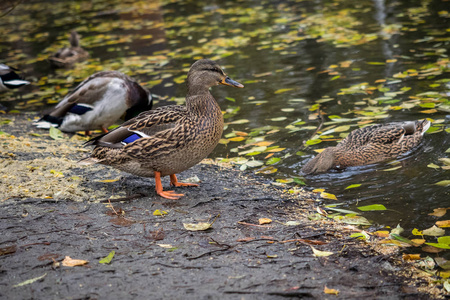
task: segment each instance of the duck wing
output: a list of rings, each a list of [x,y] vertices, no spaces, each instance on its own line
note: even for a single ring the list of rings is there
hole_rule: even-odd
[[[405,128],[394,124],[384,125],[378,124],[364,127],[353,131],[343,140],[338,144],[338,148],[349,149],[353,149],[358,148],[365,147],[372,144],[376,144],[385,145],[395,143],[396,141],[400,141],[406,132]]]
[[[175,130],[179,131],[181,121],[186,118],[187,112],[186,107],[175,105],[169,105],[153,110],[144,112],[124,123],[119,127],[107,133],[90,140],[84,145],[95,145],[100,147],[113,148],[122,148],[126,152],[134,153],[139,152],[141,147],[143,148],[156,147],[156,145],[177,143],[172,137]]]

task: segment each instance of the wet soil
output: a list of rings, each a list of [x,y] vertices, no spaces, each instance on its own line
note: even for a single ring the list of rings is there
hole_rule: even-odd
[[[4,167],[2,178],[3,193],[0,204],[0,299],[283,299],[287,298],[324,299],[428,299],[432,297],[420,288],[429,284],[422,278],[411,280],[412,274],[398,258],[398,253],[383,254],[361,241],[349,238],[350,234],[355,231],[353,227],[326,221],[313,221],[307,218],[315,210],[316,194],[305,192],[295,195],[286,194],[284,187],[274,185],[269,179],[213,163],[202,163],[180,174],[179,180],[199,177],[200,187],[176,188],[186,196],[176,201],[164,199],[154,194],[154,179],[137,177],[102,166],[79,168],[75,162],[87,153],[80,147],[82,140],[67,135],[63,140],[52,140],[45,131],[36,130],[30,126],[29,115],[4,115],[0,130],[14,136],[2,135],[0,158]],[[205,231],[187,231],[182,223],[211,222],[217,217],[211,228]],[[85,266],[63,267],[60,263],[66,256],[89,261]],[[319,250],[335,252],[329,257],[314,257],[311,246]],[[114,250],[115,255],[109,265],[98,262]],[[35,177],[23,179],[22,165],[32,166],[24,169]],[[325,287],[340,291],[338,296],[323,293]],[[270,218],[273,223],[262,225],[258,224],[259,218]],[[42,277],[36,281],[20,286],[15,286],[27,280]],[[287,221],[297,221],[298,225],[286,226]],[[21,189],[14,189],[14,179],[14,175]],[[164,215],[154,215],[155,210],[168,212]],[[58,186],[64,187],[65,193],[58,193]],[[168,180],[164,179],[163,185],[168,189]],[[29,144],[22,147],[17,146],[18,142]],[[26,189],[27,184],[34,185],[34,189]],[[45,165],[49,157],[53,164]],[[51,188],[46,184],[51,179]],[[46,191],[39,191],[38,186]]]

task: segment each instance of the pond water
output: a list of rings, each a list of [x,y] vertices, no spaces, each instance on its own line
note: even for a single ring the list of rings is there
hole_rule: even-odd
[[[211,58],[219,61],[230,77],[244,84],[244,89],[214,87],[212,91],[224,111],[227,124],[222,141],[210,157],[228,158],[240,164],[242,169],[251,169],[294,187],[305,183],[307,189],[321,188],[337,197],[337,201],[322,199],[327,204],[339,203],[339,208],[357,211],[358,205],[385,204],[387,211],[363,212],[363,216],[375,224],[395,227],[398,223],[407,230],[405,236],[412,237],[411,229],[423,230],[432,226],[437,218],[429,215],[435,208],[450,207],[449,187],[435,184],[449,178],[448,159],[450,155],[450,104],[448,98],[450,87],[448,76],[449,17],[448,4],[445,0],[401,1],[366,0],[354,1],[132,1],[117,0],[61,1],[30,0],[19,4],[14,10],[0,18],[0,62],[20,67],[23,75],[33,83],[16,92],[1,95],[1,104],[12,110],[36,112],[54,105],[75,85],[94,72],[111,69],[122,71],[137,79],[159,97],[156,106],[182,102],[186,91],[184,81],[190,64],[198,58]],[[315,176],[303,177],[300,171],[305,162],[316,154],[315,150],[334,145],[348,133],[362,125],[396,121],[414,120],[428,118],[434,123],[420,149],[395,161],[337,171]],[[90,54],[90,58],[71,69],[51,69],[46,58],[62,46],[66,46],[69,32],[74,29],[81,35],[81,44]],[[321,131],[314,133],[321,122],[318,116],[319,109],[324,118]],[[362,184],[357,188],[345,189],[352,184]]]

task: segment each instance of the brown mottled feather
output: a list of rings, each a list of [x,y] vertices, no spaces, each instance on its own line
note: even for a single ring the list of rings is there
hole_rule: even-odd
[[[373,125],[358,129],[353,131],[335,147],[330,147],[326,149],[311,160],[302,168],[302,172],[306,174],[322,173],[334,168],[342,168],[370,164],[394,158],[418,146],[422,140],[424,132],[429,128],[430,122],[426,120],[421,121],[401,122],[394,123]]]

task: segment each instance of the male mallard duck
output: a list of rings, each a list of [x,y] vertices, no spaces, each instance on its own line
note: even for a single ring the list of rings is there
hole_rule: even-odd
[[[432,124],[427,119],[420,121],[399,122],[384,124],[379,124],[357,129],[352,132],[336,146],[327,148],[310,161],[302,168],[302,172],[306,174],[311,174],[322,173],[334,168],[341,168],[371,164],[394,158],[413,149],[421,143],[424,134]]]
[[[145,89],[128,76],[118,71],[104,71],[93,74],[81,83],[60,102],[50,113],[45,115],[38,121],[34,124],[39,128],[44,128],[57,127],[61,130],[67,132],[86,131],[87,135],[89,130],[101,129],[106,133],[108,127],[112,125],[126,112],[125,120],[131,119],[143,111],[152,109],[152,97],[149,91]]]
[[[19,71],[16,69],[8,66],[4,64],[0,64],[0,92],[1,92],[21,87],[21,86],[30,84],[30,82],[28,81],[23,80],[15,71]]]
[[[129,173],[145,177],[154,177],[156,184],[156,193],[164,198],[177,199],[184,194],[177,194],[173,191],[163,191],[160,177],[170,175],[170,181],[172,186],[197,186],[199,185],[178,182],[175,174],[183,171],[197,164],[209,154],[216,147],[223,131],[223,117],[220,107],[209,91],[210,87],[221,84],[242,88],[243,85],[229,78],[215,61],[203,59],[194,63],[188,72],[187,81],[188,92],[186,98],[186,106],[172,105],[161,107],[151,111],[143,112],[138,116],[124,123],[119,127],[108,133],[90,140],[86,144],[96,146],[90,156],[80,161],[83,166],[98,163],[108,165]]]
[[[59,68],[69,67],[73,65],[74,63],[82,61],[89,57],[89,53],[79,46],[79,36],[76,31],[72,31],[69,40],[70,44],[70,48],[65,47],[59,50],[49,58],[49,61],[52,66]]]

